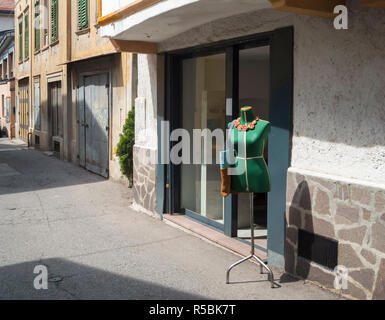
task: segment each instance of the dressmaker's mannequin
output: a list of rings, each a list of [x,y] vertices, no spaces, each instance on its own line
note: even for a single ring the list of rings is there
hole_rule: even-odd
[[[254,117],[251,107],[245,107],[241,109],[241,117],[236,121],[235,126],[230,135],[230,143],[234,146],[235,160],[235,169],[239,174],[231,175],[231,193],[236,193],[247,192],[250,196],[250,220],[251,250],[250,255],[233,264],[227,269],[226,276],[226,283],[229,283],[229,275],[231,270],[236,266],[250,259],[256,259],[260,265],[261,271],[263,267],[269,272],[271,287],[274,288],[274,276],[272,271],[264,261],[255,254],[254,241],[254,200],[253,193],[264,193],[269,192],[271,187],[269,170],[263,157],[264,147],[270,131],[270,123],[266,121]]]
[[[245,107],[241,109],[241,114],[239,127],[250,125],[247,131],[241,130],[241,131],[235,126],[231,133],[230,140],[234,148],[236,159],[235,168],[245,172],[239,175],[231,175],[231,192],[234,193],[247,192],[264,193],[269,192],[271,188],[270,175],[267,165],[263,157],[264,149],[270,130],[270,123],[266,121],[258,119],[254,127],[252,122],[256,120],[253,114],[251,107]]]

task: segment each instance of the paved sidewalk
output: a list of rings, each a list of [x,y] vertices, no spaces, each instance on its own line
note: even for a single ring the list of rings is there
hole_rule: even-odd
[[[105,180],[76,166],[45,155],[38,151],[10,145],[8,139],[0,139],[0,299],[338,299],[338,296],[314,286],[284,275],[276,274],[280,288],[271,289],[266,275],[260,275],[257,265],[248,262],[234,269],[230,285],[225,285],[225,273],[227,266],[238,260],[238,256],[146,215],[130,209],[131,193],[125,186]],[[50,280],[48,290],[36,290],[33,286],[35,265],[47,265]]]
[[[3,151],[3,152],[15,150],[23,149],[27,148],[27,143],[21,140],[15,139],[4,138],[0,138],[0,152]]]

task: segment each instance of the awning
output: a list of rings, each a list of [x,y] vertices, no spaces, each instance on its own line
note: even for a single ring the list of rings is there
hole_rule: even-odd
[[[132,14],[130,10],[124,8],[130,8],[130,5],[117,10],[115,18],[120,20],[115,21],[113,12],[108,15],[108,20],[113,22],[100,28],[102,36],[120,40],[143,41],[157,43],[200,25],[219,19],[242,13],[264,9],[272,8],[272,3],[268,0],[177,0],[158,1],[152,5]],[[131,15],[125,16],[124,12]],[[141,1],[136,1],[133,3],[138,3]],[[103,20],[102,16],[99,20]]]

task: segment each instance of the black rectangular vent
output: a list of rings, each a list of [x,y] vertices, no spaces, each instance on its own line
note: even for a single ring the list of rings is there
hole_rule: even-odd
[[[60,153],[60,142],[54,141],[54,152],[61,154]]]
[[[35,145],[38,146],[40,145],[40,137],[37,135],[35,135]]]
[[[303,230],[299,229],[298,238],[298,256],[302,257],[306,259],[314,262],[333,270],[338,264],[338,241],[319,235]]]

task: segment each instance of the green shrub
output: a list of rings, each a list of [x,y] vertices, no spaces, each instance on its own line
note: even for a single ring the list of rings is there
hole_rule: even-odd
[[[128,114],[128,116],[123,127],[122,134],[120,134],[120,139],[118,144],[116,153],[119,158],[119,160],[121,171],[128,179],[131,185],[133,184],[133,148],[135,140],[135,112],[134,107]]]

